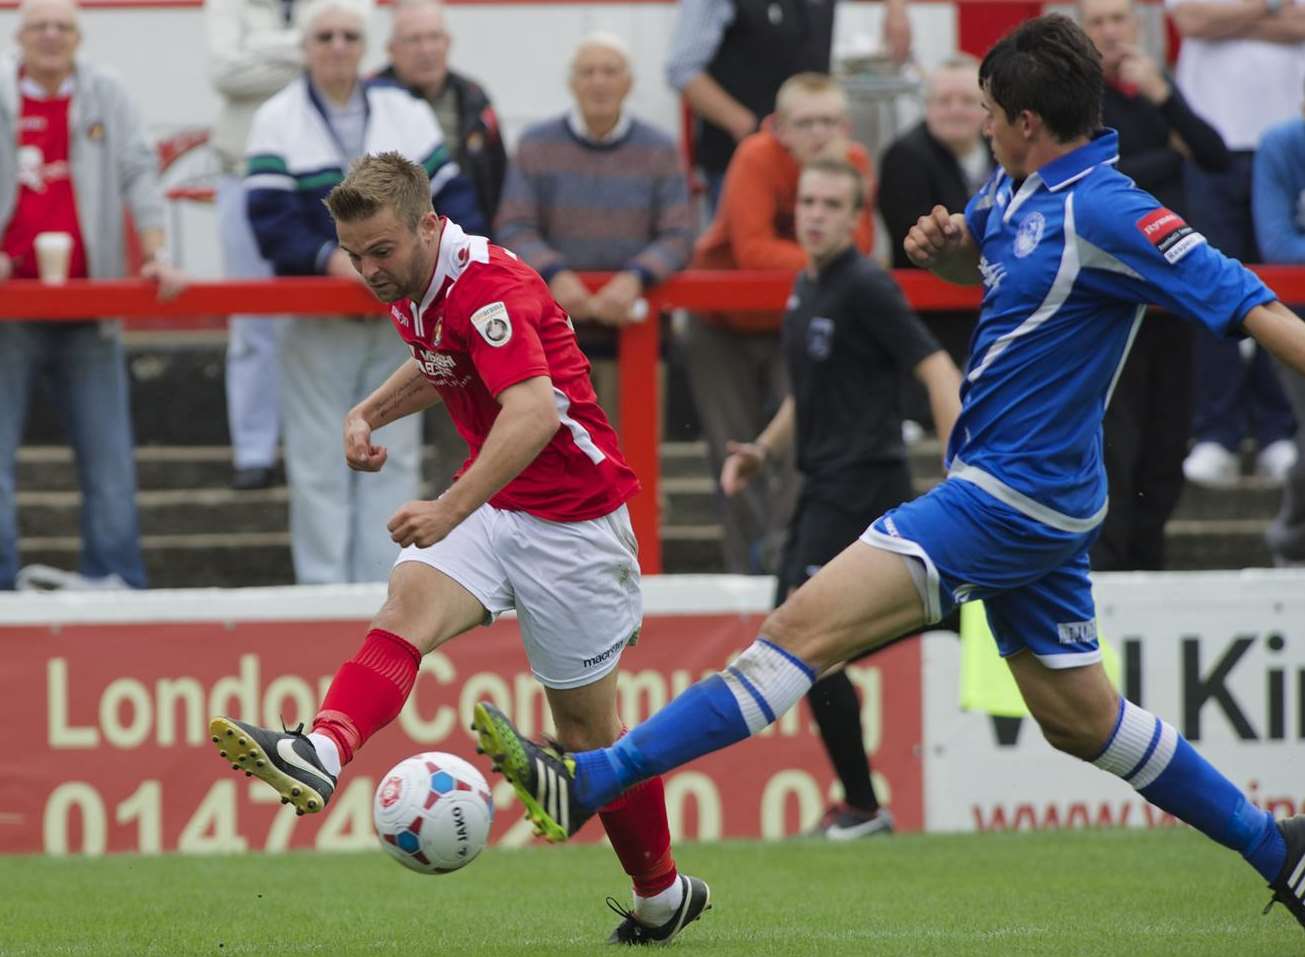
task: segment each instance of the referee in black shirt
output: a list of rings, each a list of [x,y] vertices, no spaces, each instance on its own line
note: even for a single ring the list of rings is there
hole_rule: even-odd
[[[865,183],[855,167],[831,158],[806,165],[800,177],[796,213],[797,238],[810,262],[797,279],[783,320],[782,340],[792,391],[760,436],[750,443],[730,442],[720,484],[727,495],[735,494],[771,459],[795,447],[804,486],[791,524],[780,569],[776,605],[850,544],[882,513],[914,497],[904,444],[898,383],[901,372],[910,371],[924,384],[943,447],[959,412],[960,377],[955,365],[912,311],[889,274],[856,250],[852,241],[865,194]],[[807,695],[821,735],[844,789],[845,801],[828,809],[816,832],[832,839],[849,839],[892,830],[892,815],[878,806],[862,735],[859,701],[850,680],[841,668],[820,679]]]

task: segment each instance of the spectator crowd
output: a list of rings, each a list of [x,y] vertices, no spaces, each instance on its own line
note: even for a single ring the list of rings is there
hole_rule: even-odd
[[[457,46],[439,0],[397,0],[385,40],[369,35],[371,0],[204,0],[210,76],[221,105],[209,139],[218,164],[216,205],[224,272],[231,278],[326,275],[358,279],[321,201],[359,156],[393,149],[427,169],[435,209],[470,233],[490,236],[538,271],[573,322],[601,403],[616,422],[616,347],[621,327],[645,317],[647,292],[680,270],[784,270],[796,276],[812,263],[795,221],[800,177],[813,164],[860,178],[846,201],[848,254],[910,269],[900,246],[909,227],[938,203],[956,212],[993,172],[974,58],[957,53],[923,76],[921,121],[886,143],[855,142],[847,94],[831,66],[835,4],[802,0],[680,0],[664,73],[691,116],[691,147],[628,108],[636,71],[622,39],[599,31],[570,51],[567,109],[530,125],[509,151],[490,95],[494,76],[468,76],[450,67]],[[1107,81],[1102,123],[1119,131],[1119,168],[1225,252],[1245,262],[1305,263],[1305,4],[1166,0],[1165,10],[1183,40],[1172,75],[1153,51],[1134,0],[1078,0],[1076,13],[1101,55]],[[230,316],[225,382],[235,490],[248,491],[287,481],[295,579],[303,584],[385,580],[396,552],[385,523],[399,505],[421,494],[423,440],[434,447],[434,490],[448,486],[468,450],[441,415],[426,428],[413,416],[385,428],[388,467],[376,475],[349,472],[339,448],[344,413],[379,385],[408,355],[383,316]],[[0,278],[45,278],[52,262],[70,278],[123,278],[131,262],[168,297],[187,281],[166,256],[164,203],[156,161],[130,89],[78,55],[82,23],[74,0],[22,0],[14,54],[0,65]],[[1098,569],[1164,569],[1165,528],[1186,482],[1223,488],[1240,482],[1243,459],[1257,482],[1286,485],[1268,545],[1279,564],[1305,564],[1305,451],[1296,423],[1305,413],[1305,383],[1241,342],[1223,341],[1154,310],[1140,321],[1105,420],[1104,447],[1112,506],[1091,558]],[[81,481],[81,584],[146,588],[137,516],[128,373],[120,330],[109,320],[0,322],[0,590],[20,583],[15,462],[35,381],[44,378],[61,409]],[[783,343],[788,315],[720,309],[676,317],[669,345],[687,377],[715,477],[738,448],[762,434],[791,393]],[[723,568],[734,573],[776,573],[802,482],[794,455],[771,449],[739,494],[719,495]],[[883,0],[883,60],[898,69],[912,60],[906,0]],[[867,370],[867,376],[896,376],[904,414],[928,425],[938,400],[910,377],[911,362]],[[955,312],[922,317],[944,352],[963,358],[975,315]],[[810,316],[802,340],[813,358],[842,340]],[[361,71],[368,45],[383,47],[389,62],[372,76]],[[611,276],[594,290],[579,278],[585,271]],[[140,255],[130,259],[123,245],[129,223]]]

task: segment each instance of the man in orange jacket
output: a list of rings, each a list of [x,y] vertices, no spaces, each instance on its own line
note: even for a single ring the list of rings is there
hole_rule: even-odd
[[[738,145],[727,171],[721,199],[713,223],[698,241],[690,269],[786,270],[795,273],[805,267],[808,259],[796,239],[794,213],[800,169],[807,163],[820,158],[846,159],[866,177],[867,196],[854,241],[863,254],[870,250],[873,240],[873,185],[870,158],[862,146],[850,141],[847,98],[834,79],[825,74],[801,73],[784,82],[777,95],[775,113]],[[779,338],[780,312],[715,312],[693,316],[678,338],[702,426],[713,474],[719,477],[730,438],[760,433],[788,391]],[[725,569],[732,573],[773,573],[796,496],[797,480],[793,461],[776,462],[764,481],[754,481],[746,492],[722,501]]]

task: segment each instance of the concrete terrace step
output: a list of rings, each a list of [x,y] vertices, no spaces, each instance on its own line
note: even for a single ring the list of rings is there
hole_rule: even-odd
[[[152,587],[234,587],[293,584],[294,579],[287,531],[209,534],[143,535],[142,548]],[[65,569],[77,569],[80,542],[76,536],[43,536],[19,539],[23,563],[42,563]]]
[[[288,522],[288,488],[280,487],[240,492],[225,488],[150,489],[137,492],[137,503],[143,536],[209,535],[219,529],[225,532],[285,532]],[[20,514],[20,529],[27,535],[53,537],[77,534],[81,497],[78,491],[20,492],[17,497]]]
[[[230,449],[221,445],[169,446],[147,445],[137,448],[138,500],[147,559],[156,586],[271,584],[291,581],[287,530],[287,490],[283,485],[251,492],[230,491]],[[1194,569],[1267,565],[1271,561],[1263,542],[1263,532],[1278,507],[1280,490],[1257,478],[1244,478],[1233,489],[1213,490],[1188,485],[1167,534],[1173,568]],[[715,480],[707,468],[705,444],[699,441],[666,442],[662,449],[664,515],[662,537],[665,569],[676,573],[721,571],[720,532]],[[19,450],[19,508],[24,562],[43,561],[67,568],[76,567],[79,497],[72,453],[64,446],[27,446]],[[937,442],[927,439],[910,450],[917,494],[925,491],[941,478]]]

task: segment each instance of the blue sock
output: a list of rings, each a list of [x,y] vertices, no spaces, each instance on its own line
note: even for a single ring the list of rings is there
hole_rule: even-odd
[[[1285,860],[1286,846],[1271,814],[1252,805],[1239,789],[1196,752],[1172,726],[1122,698],[1119,713],[1110,742],[1092,763],[1128,781],[1144,798],[1225,846],[1238,851],[1270,883],[1277,877]]]
[[[815,679],[814,671],[798,658],[760,637],[727,669],[692,686],[611,747],[575,754],[577,765],[575,787],[578,800],[592,811],[604,806],[633,784],[680,766],[700,756],[725,747],[758,732],[803,698]]]

